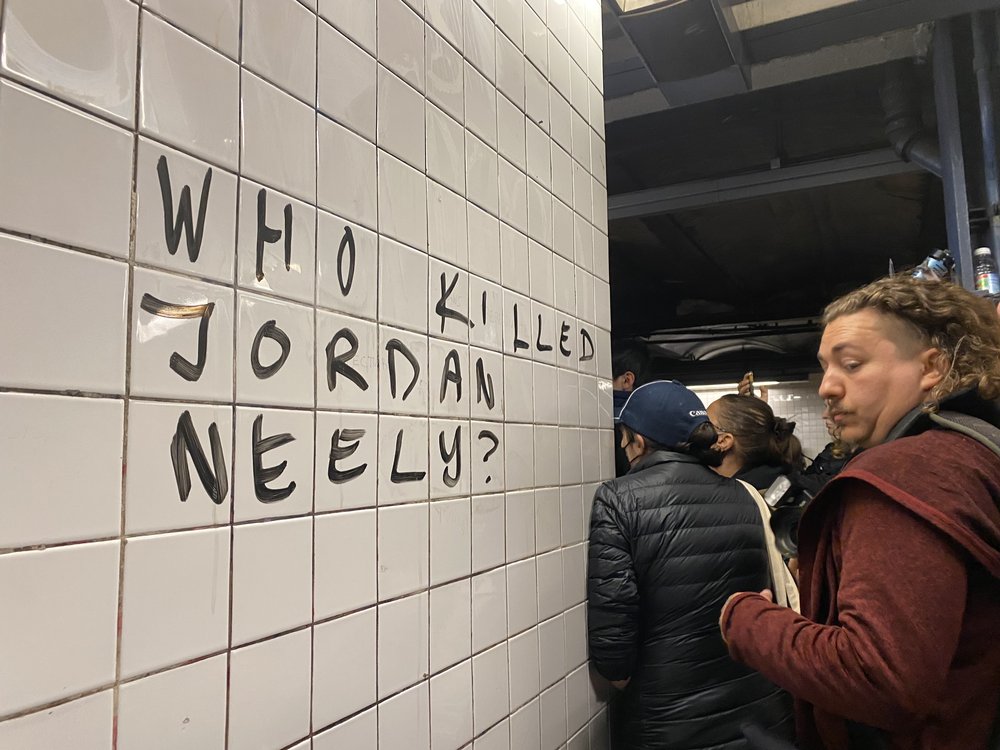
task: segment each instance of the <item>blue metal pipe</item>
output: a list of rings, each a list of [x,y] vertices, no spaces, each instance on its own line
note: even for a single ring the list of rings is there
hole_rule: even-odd
[[[998,179],[997,145],[995,115],[991,77],[992,63],[988,30],[992,14],[978,12],[971,15],[971,22],[973,45],[973,62],[977,85],[983,156],[983,167],[985,187],[986,213],[989,224],[989,243],[995,258],[1000,250],[1000,183]]]

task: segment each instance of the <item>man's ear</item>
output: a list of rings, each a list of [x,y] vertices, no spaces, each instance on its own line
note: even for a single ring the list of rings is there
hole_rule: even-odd
[[[720,452],[725,453],[733,449],[734,445],[734,436],[730,433],[724,432],[720,432],[713,448]]]
[[[937,348],[930,348],[923,351],[920,355],[922,374],[920,384],[922,390],[929,392],[945,378],[952,364],[943,351]]]
[[[645,439],[641,434],[635,433],[633,439],[633,444],[637,456],[645,455],[647,451],[647,443]]]
[[[623,390],[630,391],[634,389],[636,377],[634,371],[626,371],[622,376]]]

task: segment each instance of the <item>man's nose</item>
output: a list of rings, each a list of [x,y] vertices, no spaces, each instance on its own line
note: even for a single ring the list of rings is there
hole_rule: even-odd
[[[839,398],[842,394],[842,386],[839,379],[829,370],[824,373],[818,391],[821,398],[826,399]]]

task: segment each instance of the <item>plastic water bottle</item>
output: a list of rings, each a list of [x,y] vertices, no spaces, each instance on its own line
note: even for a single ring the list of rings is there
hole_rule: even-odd
[[[956,263],[948,250],[937,249],[920,264],[912,273],[914,277],[926,280],[950,280],[952,269]]]
[[[976,290],[985,292],[989,294],[1000,294],[1000,275],[989,247],[980,247],[974,251],[975,285]]]

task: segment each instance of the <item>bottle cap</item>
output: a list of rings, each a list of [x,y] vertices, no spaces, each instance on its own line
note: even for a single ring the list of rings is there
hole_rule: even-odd
[[[974,252],[974,256],[983,255],[992,255],[992,250],[988,247],[979,247]]]

